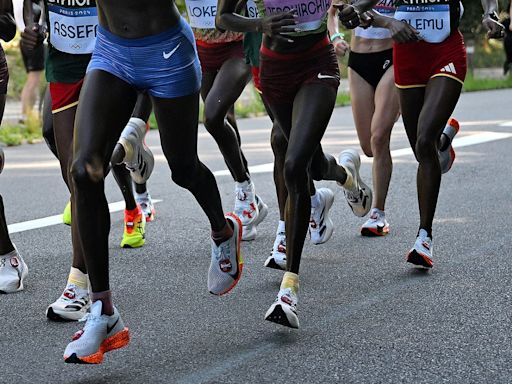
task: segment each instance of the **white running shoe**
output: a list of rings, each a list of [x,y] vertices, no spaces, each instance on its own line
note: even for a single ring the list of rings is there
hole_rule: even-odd
[[[24,289],[24,280],[28,273],[28,268],[26,264],[15,247],[15,250],[6,255],[0,256],[0,293],[12,293],[20,291]]]
[[[371,237],[380,236],[384,236],[389,233],[390,227],[385,217],[385,212],[377,208],[373,208],[370,213],[369,219],[362,225],[361,230],[361,235]]]
[[[242,183],[236,183],[235,194],[235,205],[234,212],[239,218],[243,226],[247,226],[253,223],[257,220],[259,212],[258,209],[258,204],[256,200],[255,188],[253,183],[250,181]]]
[[[253,223],[243,227],[242,237],[242,241],[251,241],[255,239],[257,235],[257,227],[266,217],[268,213],[268,207],[257,194],[255,197],[257,203],[258,209],[258,215],[256,219]]]
[[[154,158],[151,151],[144,142],[145,135],[147,130],[146,122],[141,119],[132,117],[122,132],[118,142],[124,149],[125,155],[122,161],[130,172],[132,178],[136,183],[141,184],[145,183],[149,179],[154,167]]]
[[[85,316],[90,305],[90,299],[88,290],[81,289],[72,283],[68,283],[62,295],[53,303],[47,308],[46,315],[48,319],[55,321],[77,321]]]
[[[447,173],[451,168],[454,162],[456,156],[452,144],[453,140],[455,136],[458,132],[460,128],[459,122],[455,118],[450,118],[446,126],[443,131],[450,143],[447,149],[443,151],[438,151],[438,156],[441,168],[442,174]]]
[[[419,233],[415,242],[414,246],[407,255],[406,260],[417,267],[426,269],[430,269],[433,267],[432,250],[432,239],[428,235],[426,230],[420,229]]]
[[[156,213],[151,197],[148,192],[146,195],[136,195],[135,199],[137,204],[139,205],[146,219],[146,223],[154,221],[156,217]]]
[[[333,204],[334,200],[334,193],[328,188],[320,188],[316,190],[319,197],[320,204],[316,207],[311,206],[311,213],[309,225],[309,231],[311,243],[316,245],[324,243],[328,241],[332,235],[334,227],[333,223],[329,216],[329,211]]]
[[[265,320],[266,320],[285,326],[293,328],[299,328],[299,320],[297,314],[297,308],[298,298],[289,287],[285,289],[280,289],[277,297],[266,313]]]
[[[342,185],[345,196],[349,205],[356,216],[363,217],[369,212],[372,202],[372,191],[370,187],[363,182],[359,174],[360,162],[360,157],[357,151],[352,149],[348,149],[341,152],[339,156],[339,163],[347,172],[347,179],[352,179],[352,189],[347,189]]]
[[[241,277],[243,268],[243,259],[240,248],[242,230],[242,226],[239,219],[236,215],[230,213],[225,216],[233,228],[233,236],[218,246],[212,239],[212,249],[211,262],[208,274],[208,290],[213,294],[218,295],[222,295],[227,293],[235,287]]]
[[[96,301],[91,305],[90,312],[83,318],[79,321],[86,321],[84,328],[74,334],[72,341],[66,348],[64,354],[65,363],[86,364],[100,364],[103,360],[104,353],[126,346],[129,342],[129,331],[125,326],[116,308],[114,308],[114,314],[110,316],[102,314],[102,301]]]
[[[285,232],[277,232],[273,247],[271,254],[267,259],[264,264],[265,267],[281,270],[286,270],[286,236]]]

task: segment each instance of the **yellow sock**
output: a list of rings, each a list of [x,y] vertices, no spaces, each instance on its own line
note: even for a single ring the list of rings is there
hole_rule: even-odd
[[[346,180],[343,186],[345,189],[349,190],[353,189],[354,185],[354,182],[352,174],[346,168],[342,166],[344,169],[346,173]]]
[[[287,289],[287,288],[291,289],[294,294],[297,294],[299,289],[299,275],[291,272],[285,272],[281,285],[280,289]]]
[[[74,268],[72,266],[68,277],[68,284],[73,284],[79,288],[83,290],[88,290],[88,275],[83,273],[78,268]]]

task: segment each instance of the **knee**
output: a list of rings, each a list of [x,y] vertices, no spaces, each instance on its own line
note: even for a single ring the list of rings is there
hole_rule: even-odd
[[[220,128],[222,129],[224,125],[225,114],[222,114],[218,109],[214,108],[209,108],[205,107],[204,118],[204,124],[209,133],[213,134]]]
[[[380,153],[384,151],[389,151],[389,135],[381,133],[374,133],[371,138],[371,144],[370,155],[368,155],[365,151],[365,153],[368,157],[372,157],[375,153]]]
[[[198,158],[196,161],[188,163],[188,164],[178,160],[178,161],[171,162],[170,167],[171,168],[172,180],[179,186],[183,188],[188,189],[200,178],[198,174],[200,171],[200,164]]]
[[[371,143],[361,143],[361,148],[364,154],[368,157],[373,157],[372,144],[373,146],[373,136],[372,139]]]
[[[102,166],[100,162],[92,161],[88,161],[84,159],[78,158],[73,161],[70,170],[70,174],[74,184],[78,190],[86,188],[93,188],[99,185],[103,182],[104,178],[104,171]]]
[[[425,135],[420,134],[417,138],[415,148],[415,152],[417,159],[420,163],[422,162],[431,160],[432,158],[436,158],[437,154],[437,145],[435,139]]]
[[[283,132],[281,131],[279,127],[275,127],[272,129],[271,136],[271,146],[275,157],[279,156],[279,155],[283,156],[286,152],[287,145],[287,141],[285,136]]]
[[[302,186],[307,187],[307,163],[301,159],[297,158],[290,157],[285,160],[284,167],[284,176],[285,182],[287,187],[290,192],[298,190]]]

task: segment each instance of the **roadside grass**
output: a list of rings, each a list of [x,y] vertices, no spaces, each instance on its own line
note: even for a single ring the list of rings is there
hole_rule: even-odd
[[[25,143],[33,144],[41,141],[42,137],[41,126],[41,121],[38,115],[34,112],[26,119],[24,123],[10,124],[9,123],[3,124],[0,130],[0,141],[8,146],[16,146]]]
[[[463,91],[468,92],[501,89],[512,88],[512,75],[504,78],[476,78],[471,75],[468,75],[465,80],[463,88]]]

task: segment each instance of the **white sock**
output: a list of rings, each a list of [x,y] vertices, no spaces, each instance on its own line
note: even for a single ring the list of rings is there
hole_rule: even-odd
[[[285,221],[279,220],[277,231],[277,234],[281,233],[285,233]]]
[[[237,190],[239,188],[245,190],[246,190],[250,187],[251,183],[251,181],[249,180],[239,183],[240,182],[235,182]]]
[[[136,199],[146,200],[150,199],[150,195],[149,195],[148,191],[144,191],[146,192],[140,194],[136,192],[135,191],[135,195]]]
[[[315,194],[312,196],[311,197],[311,206],[314,207],[314,208],[319,206],[320,204],[320,202],[318,190],[315,190]]]

